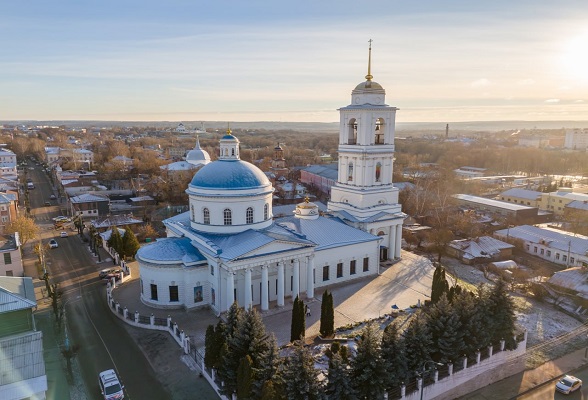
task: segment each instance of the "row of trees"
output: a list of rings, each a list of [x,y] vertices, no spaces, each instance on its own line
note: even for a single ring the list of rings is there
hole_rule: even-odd
[[[129,226],[125,227],[125,232],[123,236],[117,227],[112,227],[111,229],[112,233],[110,237],[107,242],[108,246],[114,249],[123,259],[130,258],[134,258],[135,255],[140,247],[140,245],[135,235]]]
[[[354,354],[345,346],[333,345],[326,354],[330,358],[326,380],[320,382],[311,351],[300,341],[295,341],[293,346],[279,351],[274,336],[267,334],[259,313],[254,309],[245,311],[234,303],[228,311],[226,321],[207,328],[205,346],[205,367],[216,369],[218,378],[224,383],[221,389],[223,393],[229,396],[235,393],[239,399],[380,399],[388,391],[414,379],[424,363],[430,361],[445,363],[455,362],[464,356],[473,356],[478,350],[505,340],[507,349],[516,349],[514,305],[506,290],[506,284],[500,280],[494,287],[482,286],[474,293],[456,288],[443,293],[435,303],[431,303],[413,316],[405,330],[401,332],[398,325],[392,321],[383,331],[374,323],[366,325],[358,339]]]

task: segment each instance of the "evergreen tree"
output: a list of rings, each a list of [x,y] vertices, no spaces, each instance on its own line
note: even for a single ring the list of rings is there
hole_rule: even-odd
[[[399,336],[397,325],[391,322],[384,330],[382,338],[381,350],[381,354],[385,364],[386,372],[386,384],[387,388],[400,386],[401,382],[406,381],[407,371],[407,362],[405,352],[405,343]]]
[[[216,329],[213,325],[209,325],[206,331],[205,340],[205,350],[204,363],[207,368],[218,368],[221,361],[221,351],[225,341],[225,324],[220,320],[217,324]]]
[[[305,313],[304,304],[302,300],[301,301],[297,295],[293,304],[292,315],[291,330],[291,334],[290,341],[293,342],[300,339],[305,337]]]
[[[427,321],[428,329],[431,333],[431,338],[435,348],[432,354],[432,359],[438,362],[446,363],[457,360],[465,351],[465,344],[463,338],[463,329],[459,315],[455,309],[450,304],[445,293],[438,301],[426,310]]]
[[[412,319],[404,333],[403,338],[406,350],[407,367],[409,376],[414,376],[415,372],[420,372],[419,370],[424,362],[429,360],[433,349],[431,337],[431,333],[429,331],[423,314],[416,314]]]
[[[489,286],[481,284],[478,288],[478,294],[475,300],[475,309],[473,319],[476,321],[478,327],[473,329],[477,339],[477,347],[473,351],[489,346],[492,342],[493,335],[495,331],[495,324],[492,306],[491,294]]]
[[[133,231],[127,226],[125,229],[125,233],[122,239],[122,251],[121,256],[125,257],[135,258],[134,257],[140,247],[140,245]]]
[[[237,338],[239,332],[244,324],[245,316],[243,309],[239,307],[237,302],[233,302],[227,313],[227,320],[225,334],[225,342],[223,345],[221,353],[221,361],[218,370],[218,377],[225,384],[221,389],[223,394],[230,396],[236,391],[237,381],[237,371],[241,358],[248,354],[247,349],[248,346],[241,344],[240,338]]]
[[[338,353],[334,353],[329,362],[328,377],[328,381],[325,392],[328,399],[339,400],[353,400],[357,399],[354,389],[351,384],[350,372],[347,365]]]
[[[252,362],[251,358],[247,355],[240,360],[239,365],[237,372],[237,388],[236,390],[238,400],[246,400],[251,398],[253,377]]]
[[[459,318],[462,327],[464,344],[464,349],[463,354],[473,354],[476,350],[480,348],[482,343],[486,340],[487,334],[483,325],[483,321],[486,317],[479,313],[479,300],[472,292],[463,291],[454,298],[452,305]],[[453,361],[457,361],[456,357]]]
[[[237,331],[241,321],[244,315],[244,310],[239,305],[236,300],[229,308],[227,312],[226,318],[227,320],[225,330],[225,335],[227,338],[233,335]]]
[[[441,297],[445,293],[449,292],[449,287],[448,283],[446,279],[445,269],[439,264],[438,264],[434,272],[432,284],[431,295],[431,303],[436,303]]]
[[[263,398],[264,390],[269,390],[267,387],[269,382],[272,391],[277,392],[277,388],[279,388],[281,379],[280,371],[282,363],[282,357],[280,356],[276,338],[273,334],[270,334],[267,339],[267,349],[260,354],[259,361],[259,367],[254,368],[253,398]]]
[[[516,327],[515,305],[507,290],[507,284],[504,280],[500,279],[496,284],[489,294],[490,307],[489,311],[492,316],[494,327],[491,338],[491,343],[495,344],[500,342],[503,338],[505,341],[505,348],[508,350],[516,349],[517,344],[514,338]]]
[[[334,335],[334,309],[332,293],[327,290],[324,291],[322,296],[320,326],[319,331],[322,337],[330,337]]]
[[[117,227],[113,226],[112,228],[111,226],[111,235],[109,239],[107,241],[108,246],[114,249],[119,255],[122,254],[122,237]]]
[[[383,394],[386,388],[386,366],[381,353],[381,334],[379,328],[375,325],[370,323],[363,329],[361,337],[357,344],[356,353],[355,357],[351,360],[351,380],[357,395],[361,399],[379,399]]]
[[[295,341],[292,354],[287,359],[283,372],[285,392],[288,400],[315,400],[322,399],[322,395],[321,386],[318,380],[318,372],[314,366],[314,360],[309,350],[303,346],[302,341]]]

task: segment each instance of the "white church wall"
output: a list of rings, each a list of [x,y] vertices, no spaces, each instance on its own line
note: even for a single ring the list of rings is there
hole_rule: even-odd
[[[211,299],[211,285],[209,281],[209,265],[199,267],[185,267],[183,271],[184,273],[184,282],[182,294],[183,303],[187,309],[209,306]]]

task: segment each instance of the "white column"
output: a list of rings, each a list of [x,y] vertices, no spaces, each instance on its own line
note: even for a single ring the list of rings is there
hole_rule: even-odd
[[[245,292],[245,302],[244,306],[247,311],[252,305],[252,301],[251,274],[251,269],[247,268],[245,271],[244,294]]]
[[[278,275],[277,290],[277,306],[279,307],[283,307],[284,305],[284,264],[281,260],[277,265],[278,269],[277,274]]]
[[[234,273],[230,271],[229,270],[227,274],[226,291],[226,299],[227,303],[226,307],[227,311],[235,301],[234,296]]]
[[[389,260],[391,260],[395,258],[396,240],[396,226],[390,226],[390,232],[388,238],[388,252],[387,256]]]
[[[314,297],[314,256],[309,256],[306,263],[307,267],[307,298],[311,299],[312,298]]]
[[[299,260],[295,259],[293,263],[293,290],[292,297],[294,300],[296,296],[299,296],[300,292],[300,286],[299,281],[300,273]]]
[[[266,264],[261,267],[261,308],[262,311],[266,311],[269,309],[268,286],[268,265]]]
[[[400,258],[401,256],[401,249],[402,229],[402,223],[399,223],[396,227],[396,239],[395,254],[395,258]]]

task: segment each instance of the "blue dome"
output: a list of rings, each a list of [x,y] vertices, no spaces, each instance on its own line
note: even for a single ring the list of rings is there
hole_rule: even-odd
[[[136,257],[148,262],[156,263],[157,262],[193,262],[200,261],[205,259],[196,248],[191,245],[191,240],[187,238],[165,238],[156,241],[156,242],[143,246],[137,251]]]
[[[220,139],[222,140],[237,140],[237,138],[231,134],[227,134]]]
[[[217,160],[201,168],[194,176],[190,184],[191,186],[208,189],[251,189],[263,187],[271,185],[266,175],[258,168],[252,164],[241,160]]]

